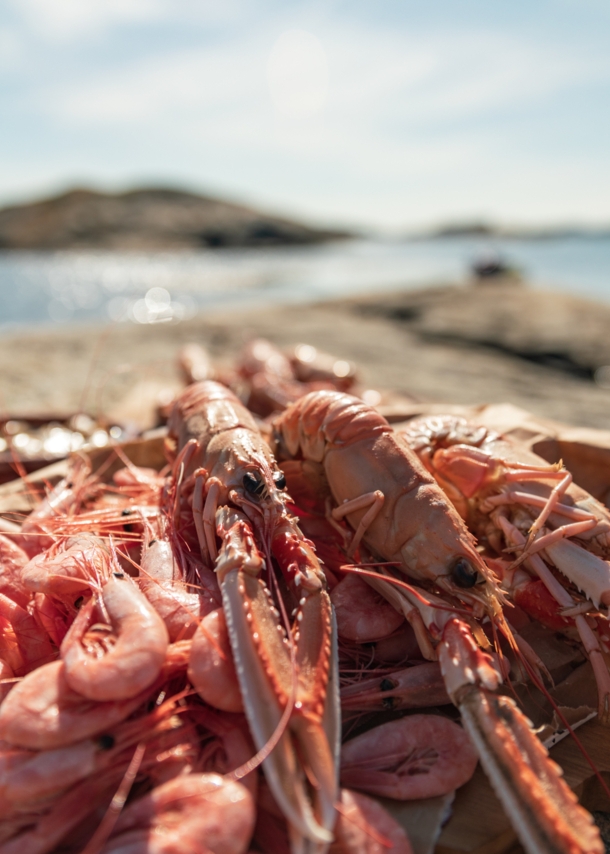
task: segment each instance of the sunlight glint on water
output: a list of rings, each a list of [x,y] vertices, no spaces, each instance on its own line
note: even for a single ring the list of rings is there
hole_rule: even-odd
[[[610,303],[610,237],[576,237],[541,240],[520,240],[469,238],[400,241],[358,240],[307,248],[296,248],[159,253],[77,252],[39,253],[0,253],[0,326],[58,324],[82,321],[128,323],[178,322],[204,310],[322,300],[375,291],[420,287],[466,280],[472,261],[494,250],[510,265],[520,270],[531,284]]]

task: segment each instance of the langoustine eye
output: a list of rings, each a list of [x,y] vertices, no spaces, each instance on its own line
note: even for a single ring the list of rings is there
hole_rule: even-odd
[[[478,573],[468,560],[460,556],[453,564],[451,572],[453,580],[458,587],[465,588],[470,588],[474,586],[479,579]]]
[[[274,473],[273,478],[275,484],[277,489],[282,490],[286,489],[286,479],[284,473],[280,471]]]
[[[246,472],[243,477],[243,485],[247,493],[253,496],[259,497],[265,492],[265,484],[263,478],[255,473],[251,472]]]

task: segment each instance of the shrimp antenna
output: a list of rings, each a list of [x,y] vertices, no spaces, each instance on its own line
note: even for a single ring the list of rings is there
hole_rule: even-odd
[[[576,734],[574,727],[570,724],[557,703],[543,683],[538,677],[534,669],[519,649],[509,625],[503,619],[501,624],[503,633],[526,670],[533,684],[546,698],[567,732],[573,740],[581,754],[594,773],[607,797],[610,799],[610,788],[579,738]]]
[[[140,742],[137,747],[120,784],[108,808],[95,832],[83,850],[80,854],[97,854],[110,836],[123,809],[139,770],[146,750],[146,743]]]

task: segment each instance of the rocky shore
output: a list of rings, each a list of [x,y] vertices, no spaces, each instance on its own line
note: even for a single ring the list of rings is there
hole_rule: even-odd
[[[80,409],[106,414],[120,408],[135,413],[147,404],[144,398],[165,387],[170,391],[179,383],[175,355],[182,344],[194,340],[207,347],[212,357],[222,363],[232,362],[245,342],[254,337],[265,337],[283,347],[305,342],[359,365],[364,386],[395,391],[417,400],[467,404],[510,402],[541,416],[583,426],[607,428],[610,414],[610,380],[606,383],[604,366],[610,365],[610,307],[554,293],[537,291],[508,282],[466,287],[450,286],[311,305],[283,306],[261,310],[232,310],[199,316],[183,324],[119,325],[100,327],[67,326],[63,328],[4,334],[0,339],[0,411],[9,414],[74,411]]]

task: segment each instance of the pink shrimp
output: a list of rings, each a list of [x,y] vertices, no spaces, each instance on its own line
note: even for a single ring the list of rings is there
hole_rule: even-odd
[[[201,618],[222,604],[219,590],[215,602],[208,591],[202,591],[196,586],[186,587],[171,541],[159,535],[155,537],[150,533],[145,539],[143,546],[140,572],[138,581],[140,588],[165,624],[171,641],[190,638],[195,634]]]
[[[362,643],[374,641],[391,634],[404,623],[404,616],[395,610],[387,601],[356,575],[349,574],[334,587],[331,593],[331,600],[335,609],[339,637]]]
[[[364,671],[361,679],[345,686],[341,690],[341,706],[343,712],[354,711],[392,710],[443,705],[451,702],[446,689],[441,671],[438,663],[428,662],[395,671],[382,671],[377,675]]]
[[[219,773],[230,778],[234,772],[248,764],[256,752],[246,721],[243,715],[224,712],[220,714],[205,706],[197,705],[189,708],[188,719],[196,722],[198,726],[203,727],[206,734],[211,733],[216,737],[203,750],[194,770]],[[256,798],[259,785],[259,772],[255,769],[240,778],[240,782],[247,787],[254,798]]]
[[[210,854],[243,854],[247,851],[255,821],[254,803],[248,790],[240,783],[227,780],[216,774],[186,774],[169,781],[129,805],[120,816],[112,836],[104,848],[102,854]]]
[[[57,650],[51,642],[46,632],[38,624],[31,614],[11,599],[0,593],[0,620],[1,642],[0,653],[18,676],[22,676],[44,663],[54,660],[57,656]]]
[[[0,659],[0,705],[12,688],[14,683],[14,672],[8,663],[1,658]]]
[[[149,695],[145,692],[126,700],[111,702],[93,702],[74,691],[69,685],[65,677],[65,664],[61,661],[55,661],[37,668],[16,684],[0,706],[0,738],[16,746],[33,749],[51,749],[71,744],[101,733],[130,715]]]
[[[35,593],[30,609],[35,620],[48,635],[53,644],[59,648],[76,614],[79,599],[77,598],[74,603],[56,598],[42,593]]]
[[[20,571],[28,562],[29,558],[26,552],[20,547],[8,536],[0,534],[0,592],[9,597],[19,605],[25,608],[30,600],[30,593],[24,587],[20,577]]]
[[[167,629],[159,616],[130,578],[115,570],[101,589],[98,611],[109,625],[90,624],[94,608],[83,608],[64,639],[61,649],[67,683],[76,691],[87,698],[100,701],[125,700],[135,696],[154,682],[160,673],[167,651],[169,640]]]
[[[70,474],[60,481],[43,500],[39,503],[25,520],[18,537],[18,542],[30,556],[34,556],[44,549],[49,548],[55,541],[53,529],[57,518],[76,511],[86,496],[95,492],[100,487],[95,479],[90,480],[90,467],[83,457],[74,456],[69,461]]]
[[[121,774],[116,772],[111,775],[91,777],[78,783],[53,801],[50,809],[33,808],[15,821],[8,820],[8,826],[0,847],[0,854],[50,854],[66,836],[71,831],[87,818],[94,817],[97,810],[101,807],[107,806],[120,782]]]
[[[407,623],[403,623],[398,630],[373,644],[370,651],[373,661],[385,664],[398,664],[423,658],[421,652],[414,629]]]
[[[76,783],[113,767],[128,764],[135,744],[146,743],[148,750],[160,750],[165,764],[173,747],[179,747],[180,757],[189,760],[185,745],[195,732],[191,722],[181,717],[179,722],[174,715],[181,695],[173,695],[148,713],[140,715],[107,730],[100,736],[53,749],[34,751],[0,743],[0,803],[4,802],[4,817],[12,811],[25,811],[45,807],[49,800],[62,794]],[[181,772],[181,767],[172,767],[171,776]],[[191,760],[195,760],[197,752],[193,750]]]
[[[474,772],[478,759],[476,752],[468,736],[462,728],[447,718],[436,715],[415,714],[376,727],[348,741],[342,748],[341,777],[343,785],[365,791],[370,794],[405,800],[440,796],[454,790],[468,781]]]
[[[15,810],[16,814],[25,816],[25,822],[12,822],[9,817],[6,834],[0,825],[0,838],[8,839],[0,848],[1,854],[50,854],[62,840],[68,844],[68,850],[76,843],[80,851],[98,821],[104,817],[106,810],[116,796],[125,797],[131,785],[128,778],[129,769],[135,759],[134,771],[154,785],[189,771],[188,758],[196,755],[192,741],[192,728],[177,724],[174,713],[177,696],[170,698],[148,715],[127,722],[111,734],[106,732],[99,739],[94,771],[86,778],[80,780],[77,766],[72,765],[73,785],[51,797],[38,802],[21,803]],[[62,775],[66,783],[70,776],[69,763],[65,762]],[[52,780],[41,780],[36,785],[52,786]],[[44,757],[39,757],[40,768],[49,767]],[[75,839],[68,843],[68,838],[72,832],[76,833]]]
[[[100,743],[90,739],[72,745],[36,752],[20,748],[6,746],[0,753],[0,808],[4,806],[2,813],[6,816],[11,808],[32,804],[55,795],[76,782],[89,776],[96,768],[96,756],[100,751]]]
[[[55,596],[61,599],[72,596],[77,597],[85,592],[93,585],[99,584],[108,575],[110,555],[106,546],[98,537],[88,534],[82,534],[65,540],[46,551],[36,555],[21,569],[21,580],[26,589]]]
[[[189,679],[200,696],[211,705],[226,712],[243,712],[243,704],[223,609],[217,609],[209,614],[203,619],[192,640],[188,672]]]
[[[342,788],[339,794],[337,809],[337,818],[334,828],[335,839],[328,850],[328,854],[413,854],[413,850],[405,831],[383,806],[379,801],[358,792]],[[261,785],[257,805],[257,820],[255,829],[254,840],[257,851],[272,852],[276,854],[290,854],[291,850],[287,827],[282,815],[269,790],[265,785]]]
[[[335,830],[336,841],[330,847],[329,854],[413,854],[413,849],[404,830],[379,802],[361,793],[342,788],[341,792],[339,813]]]

